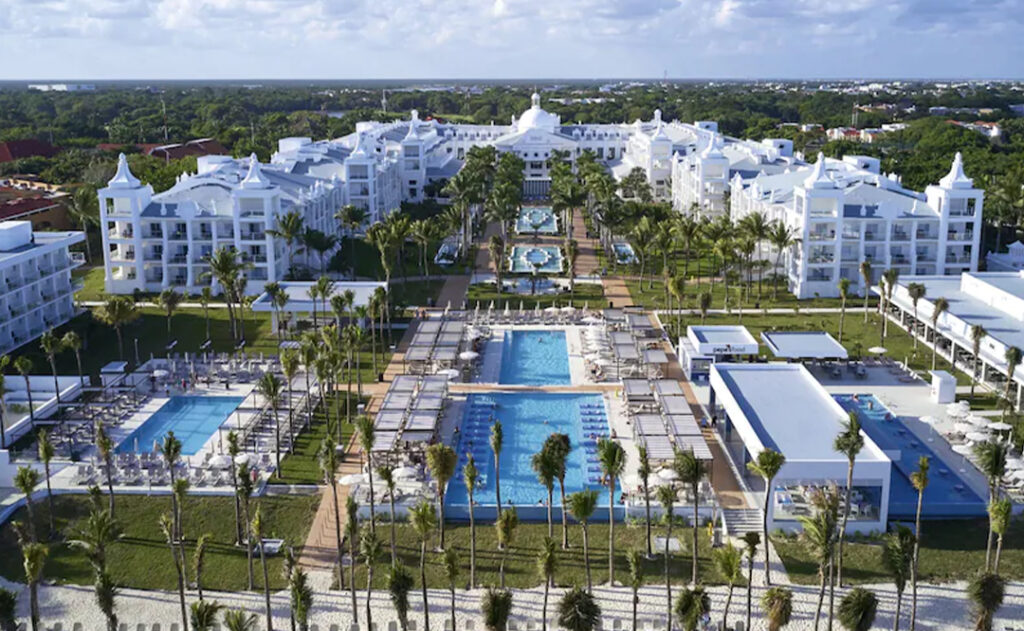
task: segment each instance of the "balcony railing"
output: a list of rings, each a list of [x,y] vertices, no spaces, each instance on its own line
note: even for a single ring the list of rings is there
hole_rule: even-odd
[[[254,232],[244,233],[241,238],[244,240],[248,240],[252,241],[259,240],[265,240],[266,236],[265,232],[259,231],[261,232]]]
[[[973,232],[960,232],[952,231],[947,233],[947,240],[952,241],[973,241]]]
[[[910,234],[906,232],[898,231],[893,231],[891,241],[910,241]]]
[[[832,240],[835,238],[835,234],[834,230],[829,232],[811,232],[808,236],[809,240],[821,241],[822,240]]]
[[[187,235],[186,231],[175,231],[168,236],[169,240],[187,240]]]
[[[938,238],[936,234],[930,231],[916,231],[916,238],[919,240],[934,240]]]

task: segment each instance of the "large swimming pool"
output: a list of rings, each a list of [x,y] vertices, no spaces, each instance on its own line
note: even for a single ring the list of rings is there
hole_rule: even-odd
[[[571,384],[566,336],[565,330],[517,330],[504,332],[504,336],[499,379],[499,384],[522,385],[566,385]]]
[[[958,474],[953,465],[942,460],[929,445],[928,440],[922,440],[873,396],[861,394],[854,400],[852,395],[834,395],[836,399],[844,409],[856,411],[864,430],[876,444],[892,458],[893,468],[890,484],[889,519],[913,519],[916,513],[917,493],[910,481],[910,475],[918,468],[918,461],[921,456],[928,456],[931,465],[928,485],[925,490],[921,514],[927,518],[982,516],[986,514],[986,503]],[[943,440],[936,435],[935,440]]]
[[[173,396],[118,445],[117,452],[152,451],[154,442],[160,443],[168,432],[172,431],[181,442],[183,455],[193,455],[199,452],[203,446],[245,398],[238,397],[190,396]]]
[[[494,508],[496,501],[494,457],[489,445],[490,428],[496,418],[502,422],[504,440],[500,458],[500,477],[502,502],[520,507],[536,507],[546,502],[546,488],[539,483],[531,464],[531,457],[539,451],[548,435],[557,432],[568,434],[572,448],[567,467],[565,485],[567,494],[589,488],[598,489],[600,506],[608,507],[608,489],[600,484],[600,468],[596,456],[596,439],[608,436],[608,422],[604,402],[600,395],[588,395],[544,393],[496,393],[470,395],[467,401],[457,447],[459,458],[456,470],[460,472],[470,453],[474,458],[481,477],[473,499],[481,506]],[[461,476],[455,476],[449,485],[445,506],[462,507],[468,506],[468,495]],[[561,506],[556,483],[554,505]],[[540,516],[542,512],[525,511],[530,514]]]

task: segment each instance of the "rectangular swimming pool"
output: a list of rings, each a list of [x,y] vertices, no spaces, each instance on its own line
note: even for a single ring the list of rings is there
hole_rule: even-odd
[[[118,445],[117,452],[152,451],[154,442],[160,443],[169,431],[182,442],[182,455],[195,455],[222,424],[243,401],[244,397],[186,396],[173,396]]]
[[[478,505],[492,507],[496,506],[496,488],[494,470],[494,457],[489,444],[489,436],[494,419],[500,419],[503,429],[503,447],[500,456],[500,479],[502,502],[520,507],[539,507],[546,502],[546,488],[539,482],[531,464],[532,456],[537,453],[549,435],[558,432],[569,436],[571,447],[565,478],[566,494],[589,488],[599,490],[599,506],[608,507],[608,488],[601,485],[601,475],[596,453],[597,439],[608,436],[608,419],[603,398],[599,395],[588,394],[584,395],[547,393],[497,393],[469,395],[458,438],[458,462],[456,470],[460,471],[471,453],[480,472],[480,481],[473,496]],[[451,480],[445,499],[446,506],[468,506],[468,494],[462,477],[458,475]],[[560,498],[556,482],[553,505],[560,506]]]
[[[564,330],[518,330],[504,332],[499,383],[511,385],[571,385],[566,335]]]
[[[928,457],[931,465],[928,485],[925,490],[921,514],[926,518],[976,517],[986,515],[986,502],[958,475],[953,466],[939,457],[926,441],[919,439],[916,434],[906,427],[900,418],[892,413],[872,395],[860,394],[855,401],[852,395],[834,395],[836,399],[844,409],[856,411],[863,429],[880,448],[891,456],[898,451],[899,458],[892,457],[893,469],[890,482],[889,519],[912,519],[916,516],[917,492],[911,484],[910,475],[918,468],[918,461],[921,456]]]

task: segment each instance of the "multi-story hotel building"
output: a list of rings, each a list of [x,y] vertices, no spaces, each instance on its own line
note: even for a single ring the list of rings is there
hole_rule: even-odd
[[[68,252],[71,246],[84,240],[82,232],[33,232],[31,222],[25,221],[0,221],[0,354],[6,353],[34,339],[47,330],[64,324],[75,315],[71,270],[83,262],[79,255]]]

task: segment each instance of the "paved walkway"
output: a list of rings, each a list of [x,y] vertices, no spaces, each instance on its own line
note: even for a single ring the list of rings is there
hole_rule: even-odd
[[[471,280],[471,276],[467,275],[451,275],[446,278],[445,282],[440,291],[436,305],[443,308],[450,303],[453,309],[460,309],[466,297]]]

